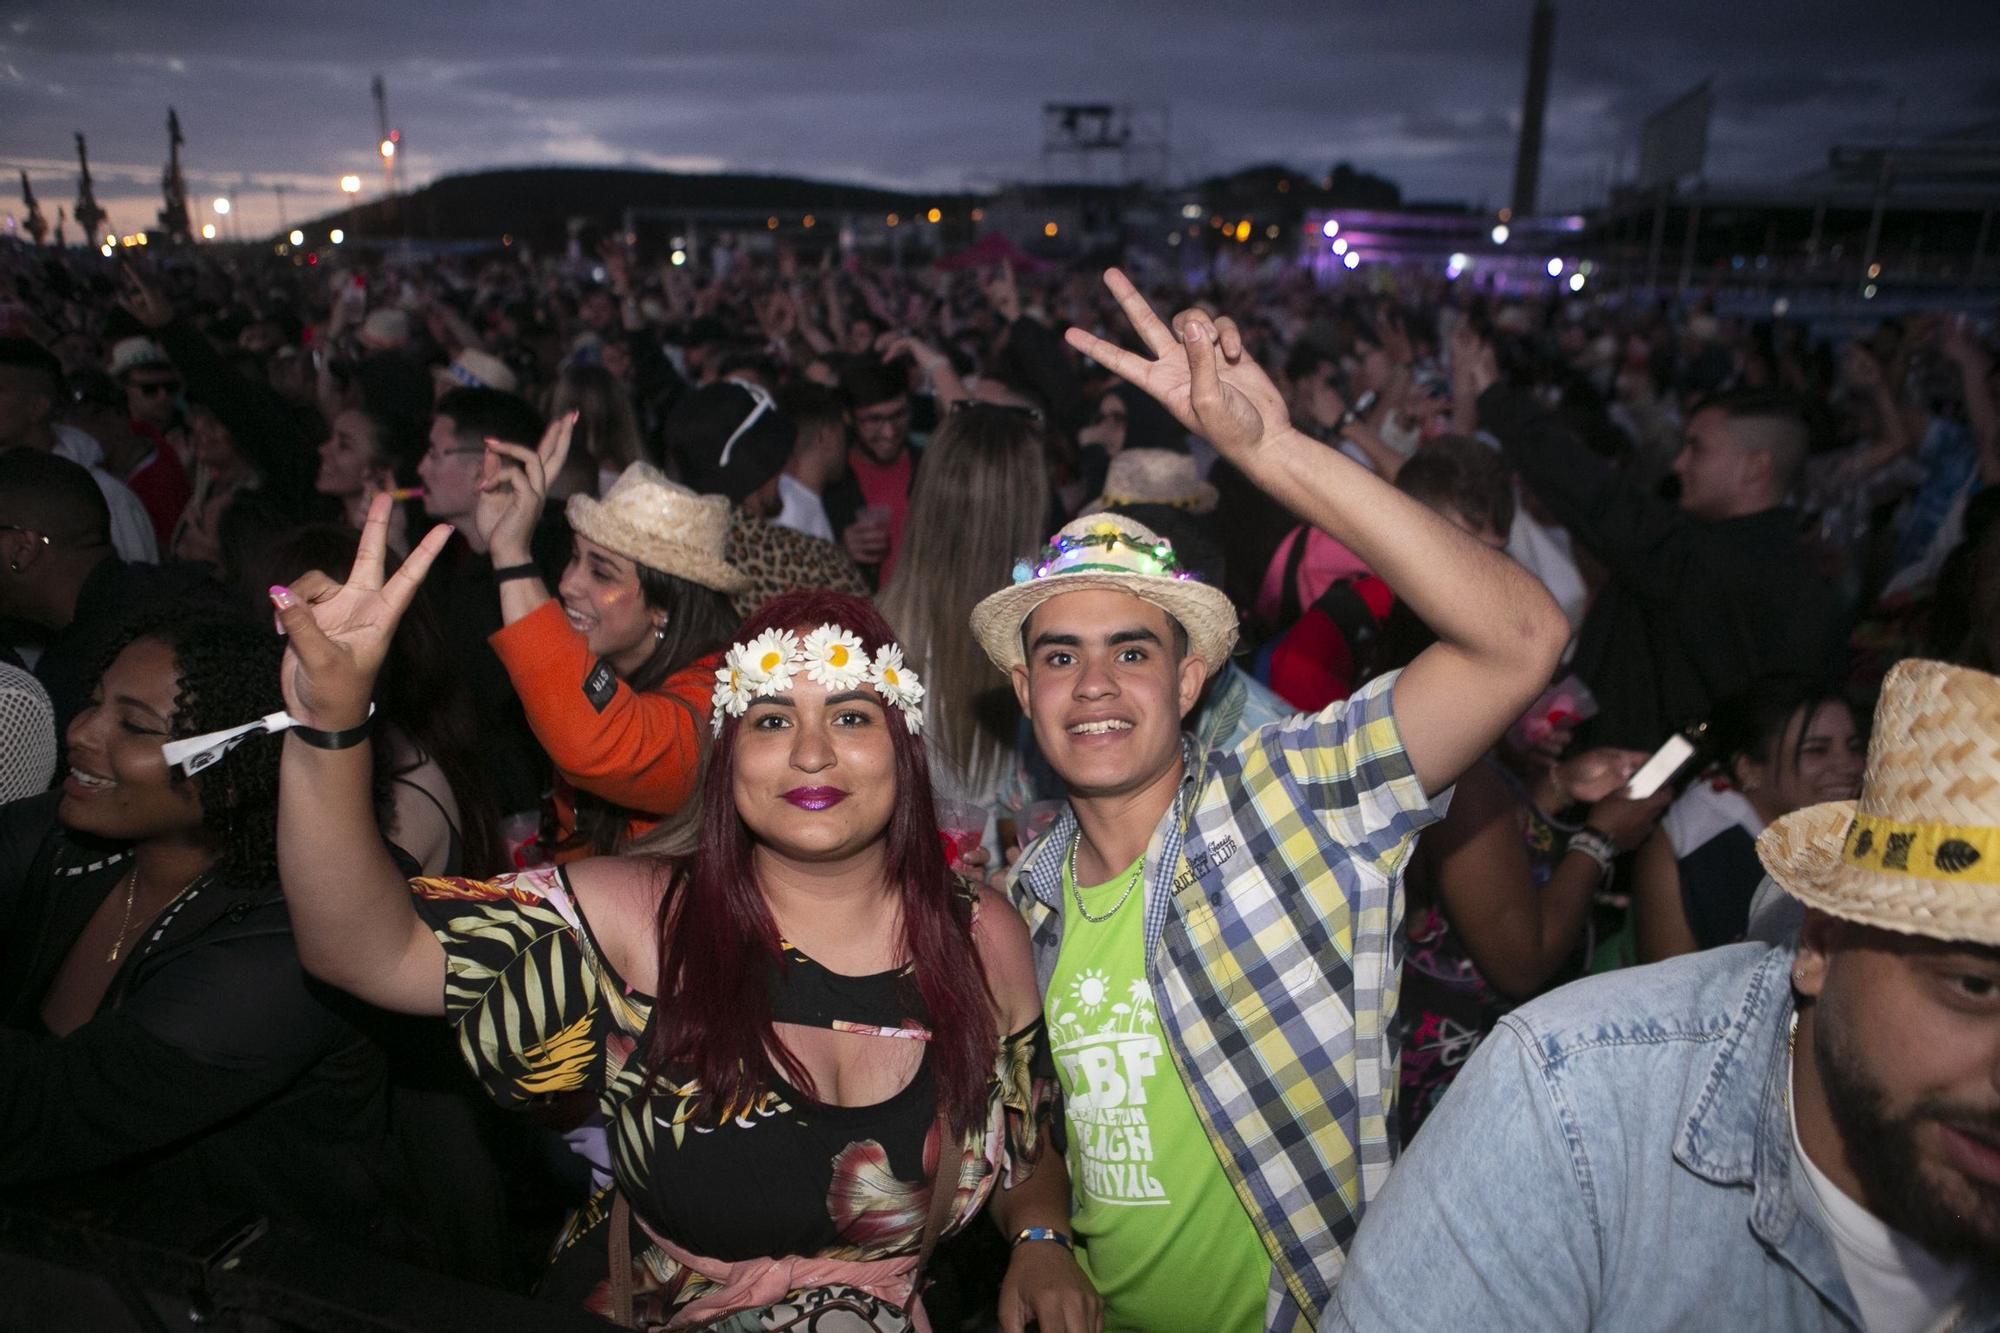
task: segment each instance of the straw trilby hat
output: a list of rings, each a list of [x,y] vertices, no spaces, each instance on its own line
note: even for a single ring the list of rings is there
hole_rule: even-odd
[[[1111,459],[1102,495],[1083,511],[1091,513],[1118,506],[1138,504],[1167,504],[1201,515],[1213,511],[1218,501],[1217,488],[1201,479],[1189,454],[1166,449],[1135,448],[1123,450]]]
[[[1025,662],[1021,628],[1034,609],[1051,598],[1072,592],[1107,588],[1128,592],[1162,608],[1185,628],[1191,650],[1213,674],[1227,658],[1238,636],[1236,609],[1225,594],[1180,570],[1172,545],[1148,527],[1124,515],[1107,513],[1077,518],[1061,528],[1037,557],[1015,562],[1013,584],[984,598],[972,611],[971,626],[987,654],[1003,673]]]
[[[1950,941],[2000,946],[2000,677],[1935,661],[1908,659],[1897,664],[1887,676],[1875,714],[1865,776],[1858,799],[1810,806],[1776,820],[1757,840],[1758,856],[1779,886],[1809,906],[1862,924]]]
[[[601,501],[581,493],[568,499],[566,514],[573,531],[636,562],[729,595],[744,591],[751,581],[724,558],[732,511],[726,497],[700,495],[670,480],[651,464],[636,462],[628,466]]]

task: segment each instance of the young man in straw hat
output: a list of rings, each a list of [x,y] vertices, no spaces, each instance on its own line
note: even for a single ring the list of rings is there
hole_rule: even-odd
[[[1170,544],[1122,515],[1080,518],[972,615],[982,646],[1012,680],[1041,750],[1071,791],[1068,810],[1021,859],[1013,894],[1029,920],[1067,1107],[1078,1236],[1112,1328],[1227,1330],[1308,1327],[1328,1300],[1357,1220],[1389,1172],[1395,1052],[1392,1043],[1403,868],[1415,832],[1440,814],[1445,790],[1544,686],[1567,632],[1556,606],[1520,568],[1290,426],[1281,397],[1227,321],[1185,311],[1170,329],[1115,269],[1105,279],[1153,355],[1137,356],[1073,328],[1069,342],[1153,396],[1250,476],[1365,555],[1439,633],[1441,642],[1401,674],[1324,713],[1275,723],[1232,750],[1202,753],[1182,738],[1182,722],[1236,639],[1236,613],[1224,593],[1182,575]]]
[[[1769,875],[1806,908],[1796,946],[1735,945],[1577,984],[1513,1011],[1475,1054],[1369,1214],[1323,1329],[1857,1329],[1873,1333],[2000,1330],[2000,678],[1942,663],[1907,660],[1885,681],[1860,798],[1808,807],[1776,821],[1758,840]]]

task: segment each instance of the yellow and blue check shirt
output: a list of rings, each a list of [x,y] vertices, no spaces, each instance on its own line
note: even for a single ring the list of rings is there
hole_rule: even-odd
[[[1329,1298],[1363,1211],[1385,1182],[1394,1158],[1396,1066],[1394,1024],[1402,946],[1402,871],[1419,830],[1443,816],[1450,793],[1427,799],[1408,761],[1391,708],[1394,673],[1318,714],[1296,716],[1260,728],[1232,748],[1205,750],[1184,740],[1187,770],[1175,804],[1164,816],[1146,851],[1145,965],[1169,1050],[1215,1151],[1273,1260],[1265,1323],[1272,1331],[1311,1327]],[[1013,898],[1029,923],[1039,982],[1046,993],[1060,944],[1063,918],[1062,867],[1077,822],[1069,809],[1022,857],[1013,884]]]

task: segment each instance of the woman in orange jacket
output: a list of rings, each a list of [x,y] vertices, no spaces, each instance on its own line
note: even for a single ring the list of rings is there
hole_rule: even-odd
[[[694,494],[643,462],[630,465],[601,501],[579,493],[566,503],[574,550],[553,598],[531,559],[530,543],[551,479],[561,473],[575,420],[574,412],[555,421],[535,450],[489,439],[474,523],[487,545],[500,591],[503,627],[489,639],[522,701],[529,724],[557,770],[551,849],[557,861],[612,852],[688,805],[699,784],[714,674],[737,620],[727,597],[748,583],[722,556],[731,514],[726,499]]]

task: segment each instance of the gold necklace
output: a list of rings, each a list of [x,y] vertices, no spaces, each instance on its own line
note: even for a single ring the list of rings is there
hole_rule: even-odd
[[[127,879],[127,891],[123,918],[118,935],[105,959],[108,963],[117,961],[131,925],[136,896],[138,868],[135,856],[135,864]],[[176,902],[205,877],[207,870],[205,869],[187,882],[168,904]]]
[[[1100,924],[1109,921],[1118,912],[1142,878],[1144,866],[1143,856],[1136,865],[1127,880],[1124,890],[1112,908],[1102,916],[1093,915],[1085,905],[1080,889],[1076,867],[1077,848],[1080,842],[1081,831],[1080,824],[1073,836],[1068,855],[1068,868],[1073,898],[1077,908],[1087,921]]]
[[[116,962],[120,954],[126,934],[129,930],[136,897],[138,867],[135,855],[134,866],[126,878],[127,889],[125,899],[123,919],[117,936],[111,949],[106,957],[106,962]]]

